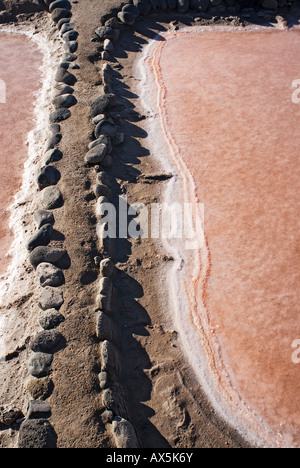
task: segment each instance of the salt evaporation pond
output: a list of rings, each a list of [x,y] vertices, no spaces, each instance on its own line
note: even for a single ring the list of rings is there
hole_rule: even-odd
[[[24,164],[28,156],[26,142],[28,133],[33,129],[34,121],[34,112],[35,94],[41,86],[41,67],[43,59],[42,54],[36,44],[26,36],[22,34],[0,33],[0,89],[1,93],[0,100],[0,140],[1,144],[0,163],[1,190],[0,205],[0,274],[4,274],[11,260],[7,256],[12,240],[12,234],[9,227],[9,213],[8,209],[16,193],[21,186]]]
[[[185,260],[184,270],[175,272],[172,281],[182,285],[180,305],[177,299],[178,319],[188,356],[201,382],[220,413],[253,443],[265,446],[300,446],[300,366],[292,361],[292,343],[300,337],[300,165],[299,158],[300,136],[300,106],[292,102],[292,83],[299,78],[300,32],[260,29],[241,31],[192,28],[184,31],[167,33],[164,40],[154,41],[148,46],[139,65],[143,75],[143,102],[152,115],[153,153],[168,143],[168,162],[177,170],[182,190],[178,201],[195,200],[205,205],[205,246],[198,252],[180,252]],[[173,191],[168,197],[174,199],[177,192]],[[183,303],[184,295],[189,302]]]

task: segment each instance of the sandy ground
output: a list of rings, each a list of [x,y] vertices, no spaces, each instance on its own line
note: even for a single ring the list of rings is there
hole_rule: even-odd
[[[90,42],[102,16],[110,9],[121,5],[121,1],[111,0],[96,1],[81,0],[73,5],[73,17],[79,37],[78,63],[81,68],[74,73],[78,80],[74,90],[79,104],[72,109],[72,117],[62,124],[63,139],[60,145],[65,157],[56,165],[62,176],[60,185],[65,201],[64,206],[55,211],[56,229],[62,235],[53,243],[67,249],[71,262],[69,269],[65,271],[66,284],[63,288],[65,301],[61,311],[67,319],[59,328],[66,341],[66,347],[55,354],[52,366],[54,390],[49,400],[52,410],[51,422],[58,436],[58,448],[89,448],[110,447],[112,443],[109,432],[101,420],[102,404],[97,375],[99,371],[99,346],[94,335],[95,331],[94,303],[97,291],[97,270],[92,259],[98,253],[95,226],[95,201],[90,198],[91,186],[95,181],[95,170],[84,166],[84,158],[93,128],[88,117],[91,100],[102,93],[97,62],[97,44]],[[120,346],[124,369],[122,383],[125,390],[130,419],[137,431],[142,447],[155,448],[182,447],[241,447],[246,445],[239,435],[220,420],[206,398],[182,354],[177,330],[172,325],[172,312],[168,306],[166,290],[166,271],[171,259],[150,240],[130,240],[118,240],[114,259],[117,266],[114,282],[117,292],[116,316],[121,333]],[[129,204],[138,201],[148,204],[160,200],[165,182],[145,177],[162,172],[149,152],[144,125],[143,110],[137,107],[137,97],[132,90],[137,86],[133,71],[133,64],[142,46],[158,31],[166,27],[173,17],[168,18],[165,25],[161,25],[156,17],[136,23],[135,33],[126,30],[117,46],[113,90],[118,98],[117,110],[122,116],[121,128],[127,136],[125,145],[113,151],[114,164],[109,174],[116,180],[113,184],[116,201],[119,194],[127,195]],[[29,292],[15,298],[13,311],[24,322],[24,328],[15,332],[15,354],[6,365],[8,370],[3,380],[1,399],[18,404],[25,410],[30,396],[26,389],[28,355],[28,341],[38,331],[37,318],[36,293]],[[0,447],[15,446],[17,438],[17,431],[0,431]],[[25,262],[23,271],[31,271]],[[32,287],[35,283],[31,272]]]

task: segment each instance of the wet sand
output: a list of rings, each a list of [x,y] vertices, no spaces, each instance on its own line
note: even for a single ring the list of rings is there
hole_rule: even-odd
[[[292,103],[292,84],[299,74],[298,60],[300,49],[299,31],[243,31],[218,32],[194,30],[189,32],[169,33],[166,41],[158,42],[145,61],[152,75],[152,91],[154,76],[157,83],[158,109],[164,134],[164,141],[160,140],[162,148],[168,140],[171,162],[179,173],[181,186],[184,190],[184,200],[205,203],[205,247],[197,252],[180,252],[185,260],[184,275],[177,271],[190,305],[181,303],[178,310],[186,345],[191,347],[187,351],[201,382],[224,417],[253,443],[266,446],[300,446],[300,419],[299,366],[292,362],[292,342],[300,336],[299,306],[300,292],[299,248],[300,166],[298,159],[300,107]],[[198,336],[198,353],[193,346],[196,342]]]
[[[9,227],[9,213],[8,208],[21,185],[24,163],[27,157],[27,149],[26,145],[27,135],[33,128],[35,94],[41,86],[41,75],[42,55],[36,44],[24,35],[0,33],[0,76],[1,84],[5,83],[5,95],[1,86],[2,97],[0,101],[0,131],[1,153],[0,162],[1,184],[0,213],[0,275],[5,273],[11,259],[7,256],[12,240],[12,233]]]

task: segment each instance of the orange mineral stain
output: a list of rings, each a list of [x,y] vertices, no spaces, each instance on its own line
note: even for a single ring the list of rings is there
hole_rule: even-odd
[[[26,139],[29,132],[34,128],[34,110],[35,94],[41,86],[41,75],[42,55],[36,44],[24,35],[0,33],[0,140],[1,144],[0,163],[1,186],[0,209],[0,274],[5,273],[10,261],[7,255],[12,239],[12,234],[9,227],[9,215],[8,208],[21,185],[24,165],[27,157]]]
[[[293,82],[300,78],[300,32],[295,30],[285,31],[261,29],[217,31],[195,29],[169,33],[153,47],[145,62],[156,85],[157,104],[163,139],[168,142],[172,162],[188,190],[193,191],[195,199],[205,205],[205,246],[200,251],[187,254],[191,261],[185,263],[184,281],[189,311],[188,317],[205,353],[220,405],[230,422],[255,444],[266,446],[300,446],[300,365],[292,361],[293,341],[300,338],[300,122],[300,105],[292,102]],[[199,266],[195,271],[195,258]]]

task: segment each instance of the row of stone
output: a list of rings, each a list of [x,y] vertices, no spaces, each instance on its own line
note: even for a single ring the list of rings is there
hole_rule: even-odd
[[[91,41],[101,41],[103,48],[101,55],[102,60],[110,61],[114,50],[114,46],[120,35],[120,30],[129,26],[133,26],[136,20],[140,16],[146,17],[156,8],[167,10],[177,9],[179,13],[186,13],[189,9],[203,14],[210,10],[211,14],[222,16],[230,11],[230,14],[239,14],[240,8],[242,16],[249,17],[255,14],[259,17],[272,17],[278,9],[294,4],[294,0],[259,0],[257,7],[262,7],[264,10],[259,9],[257,12],[254,8],[243,8],[242,2],[238,0],[133,0],[132,3],[125,4],[115,17],[109,18],[103,25],[95,29],[96,36]]]
[[[138,448],[139,444],[134,428],[128,420],[128,413],[123,390],[120,381],[122,370],[121,360],[118,348],[119,336],[118,328],[114,320],[113,293],[113,278],[115,267],[111,259],[113,252],[113,246],[112,239],[103,235],[108,226],[102,222],[106,204],[112,202],[111,184],[106,169],[114,163],[110,155],[114,145],[121,145],[124,141],[124,134],[118,132],[118,117],[114,109],[116,103],[116,97],[111,91],[111,67],[105,64],[102,70],[103,87],[105,92],[93,101],[90,108],[90,117],[95,127],[94,132],[95,139],[89,146],[89,150],[85,157],[85,162],[96,169],[97,178],[96,183],[92,188],[97,201],[96,205],[97,231],[100,252],[103,259],[100,263],[100,278],[96,303],[96,335],[100,343],[100,353],[101,371],[99,375],[99,384],[102,391],[102,401],[104,409],[102,416],[103,423],[111,425],[117,448]],[[116,33],[115,38],[120,37]],[[94,260],[98,263],[98,259]]]
[[[96,199],[97,234],[101,255],[105,257],[100,264],[100,279],[96,301],[96,334],[100,344],[100,353],[101,371],[99,375],[99,384],[102,391],[102,404],[105,409],[102,414],[102,420],[104,424],[111,425],[116,447],[121,448],[139,448],[139,442],[134,429],[128,418],[127,407],[122,387],[120,383],[122,368],[118,347],[119,335],[117,326],[113,319],[114,314],[112,302],[114,265],[110,258],[113,252],[112,240],[105,235],[109,228],[104,220],[106,204],[111,202],[112,197],[109,178],[106,172],[107,167],[106,160],[110,156],[110,165],[114,163],[110,155],[114,144],[124,143],[124,135],[119,133],[114,118],[114,108],[117,103],[116,97],[112,91],[112,68],[107,62],[102,68],[101,75],[104,93],[96,98],[92,103],[90,109],[90,117],[95,126],[94,133],[95,139],[90,144],[84,161],[89,165],[95,166],[97,174],[97,183],[92,187]],[[125,5],[115,18],[109,19],[106,23],[95,30],[97,40],[103,43],[102,61],[113,61],[115,43],[119,40],[122,24],[133,25],[137,17],[141,14],[149,14],[151,10],[150,2],[146,1],[148,7],[143,11],[141,1]]]
[[[77,103],[72,86],[77,82],[75,77],[68,70],[78,68],[73,62],[77,59],[74,55],[78,46],[77,40],[78,34],[74,29],[74,25],[70,23],[71,13],[71,4],[66,0],[60,0],[49,2],[45,0],[46,4],[53,20],[57,25],[63,40],[63,60],[58,67],[55,79],[55,95],[52,101],[55,111],[51,113],[49,130],[51,135],[47,142],[45,154],[42,166],[37,173],[36,180],[38,188],[41,192],[41,202],[42,208],[37,210],[34,214],[37,230],[27,243],[30,263],[35,270],[38,282],[42,289],[38,304],[42,312],[39,318],[39,324],[43,330],[34,337],[30,344],[30,349],[33,353],[29,361],[28,370],[32,378],[28,385],[28,389],[33,399],[29,404],[26,418],[20,427],[18,444],[19,448],[56,448],[56,437],[55,432],[49,421],[51,414],[51,408],[45,400],[52,394],[53,384],[50,376],[53,356],[64,344],[64,338],[56,328],[66,319],[59,311],[64,301],[63,292],[60,288],[65,282],[64,274],[61,265],[67,253],[65,249],[49,245],[53,237],[55,219],[52,210],[63,206],[63,196],[57,184],[62,176],[53,164],[62,159],[63,155],[58,146],[62,138],[60,122],[69,118],[71,114],[69,109]]]
[[[223,5],[231,7],[239,3],[234,0],[133,0],[133,4],[128,4],[124,5],[121,11],[117,14],[118,19],[124,24],[132,26],[140,15],[145,16],[149,15],[154,9],[171,10],[176,10],[180,13],[184,13],[191,9],[197,12],[206,13],[211,8],[215,8]],[[290,3],[288,0],[261,0],[260,4],[261,4],[263,8],[268,9],[277,10],[279,6],[280,8]]]

